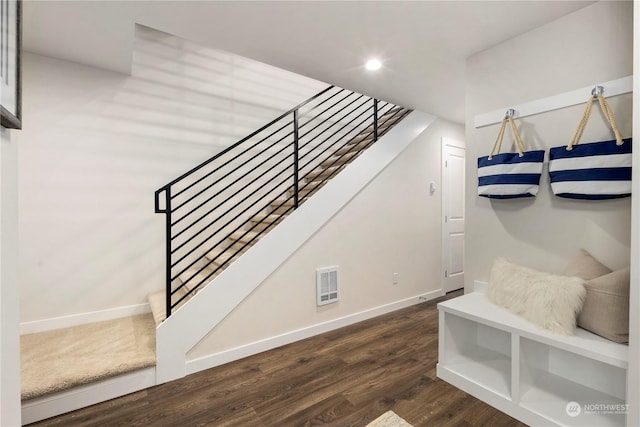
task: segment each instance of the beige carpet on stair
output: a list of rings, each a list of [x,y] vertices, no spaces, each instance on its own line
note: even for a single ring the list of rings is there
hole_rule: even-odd
[[[412,427],[412,425],[407,422],[392,411],[387,411],[367,425],[367,427]]]
[[[21,369],[22,399],[26,400],[69,389],[73,387],[86,384],[155,365],[155,325],[152,314],[140,315],[45,332],[21,336]]]

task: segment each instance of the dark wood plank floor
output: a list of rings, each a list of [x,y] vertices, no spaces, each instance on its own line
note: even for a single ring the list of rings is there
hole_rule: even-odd
[[[337,330],[168,383],[34,424],[33,426],[302,426],[320,425],[341,426],[364,426],[388,410],[392,410],[415,426],[524,426],[517,421],[437,378],[435,370],[438,346],[438,315],[435,301],[430,301]]]

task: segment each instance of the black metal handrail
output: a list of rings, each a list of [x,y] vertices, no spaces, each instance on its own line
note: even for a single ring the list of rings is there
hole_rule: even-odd
[[[166,243],[166,315],[206,284],[237,257],[343,168],[346,160],[352,160],[377,140],[381,134],[407,114],[407,110],[334,86],[330,86],[163,186],[155,192],[155,212],[165,214]]]

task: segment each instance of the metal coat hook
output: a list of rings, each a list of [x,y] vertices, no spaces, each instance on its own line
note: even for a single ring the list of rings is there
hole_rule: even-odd
[[[506,117],[512,117],[512,119],[515,115],[515,110],[513,109],[508,109],[505,114]]]
[[[594,98],[595,97],[604,93],[604,87],[602,86],[597,85],[592,89],[591,94]]]

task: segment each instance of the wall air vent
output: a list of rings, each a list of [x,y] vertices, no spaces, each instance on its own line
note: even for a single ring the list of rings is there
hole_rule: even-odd
[[[338,301],[338,266],[317,269],[317,305],[319,306],[324,305]]]

